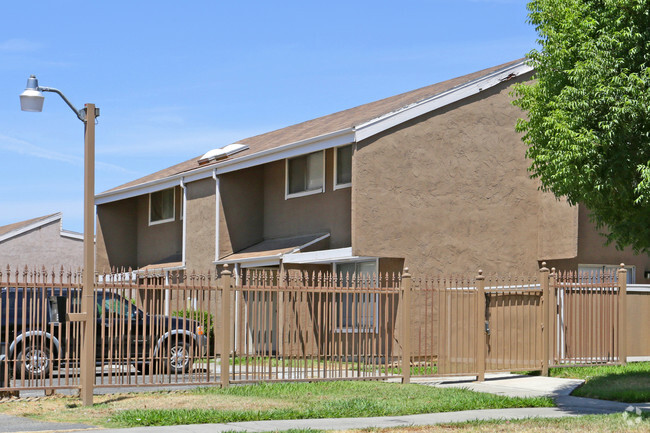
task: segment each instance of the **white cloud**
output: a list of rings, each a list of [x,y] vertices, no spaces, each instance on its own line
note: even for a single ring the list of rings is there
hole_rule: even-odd
[[[0,150],[22,155],[26,155],[42,159],[60,162],[76,166],[83,166],[83,158],[80,156],[58,152],[32,144],[24,140],[18,139],[0,134]],[[132,174],[137,173],[120,166],[96,160],[95,164],[98,169],[112,170],[116,170]]]
[[[0,42],[0,52],[30,52],[37,51],[41,46],[41,44],[31,41],[25,39],[16,38],[10,39]]]

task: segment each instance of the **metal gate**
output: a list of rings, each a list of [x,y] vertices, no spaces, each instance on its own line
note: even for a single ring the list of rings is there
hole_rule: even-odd
[[[451,376],[458,375],[483,377],[485,372],[503,372],[537,370],[547,372],[549,366],[608,364],[625,362],[625,342],[621,335],[626,283],[625,268],[613,273],[594,274],[551,271],[543,266],[538,275],[526,277],[512,277],[484,276],[481,271],[475,278],[451,277],[413,280],[410,326],[411,337],[409,346],[413,376]]]

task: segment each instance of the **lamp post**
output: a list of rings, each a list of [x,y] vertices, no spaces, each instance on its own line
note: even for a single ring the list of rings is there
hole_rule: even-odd
[[[20,95],[21,107],[22,111],[41,112],[43,107],[44,99],[42,92],[52,92],[58,94],[74,112],[78,119],[85,124],[84,171],[84,260],[81,314],[71,315],[70,320],[78,320],[82,322],[83,335],[81,353],[80,395],[84,405],[88,406],[93,404],[93,390],[95,382],[94,329],[94,313],[95,309],[94,288],[94,174],[95,148],[95,120],[99,115],[99,109],[93,104],[85,104],[85,108],[78,110],[58,89],[39,86],[37,78],[32,74],[27,81],[26,90]]]

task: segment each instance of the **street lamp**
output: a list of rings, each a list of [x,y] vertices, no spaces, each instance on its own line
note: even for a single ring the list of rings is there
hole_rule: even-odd
[[[95,121],[99,114],[99,109],[93,104],[85,104],[85,108],[78,110],[58,89],[39,86],[37,78],[32,74],[27,81],[26,89],[20,96],[21,107],[22,111],[41,112],[43,107],[44,99],[42,92],[53,92],[58,94],[75,113],[85,126],[84,173],[84,260],[81,314],[70,314],[70,320],[80,320],[83,324],[83,336],[81,352],[81,373],[80,377],[81,387],[80,393],[84,406],[93,405],[93,390],[95,381],[94,330],[94,313],[95,309],[94,288],[94,184],[95,136]]]

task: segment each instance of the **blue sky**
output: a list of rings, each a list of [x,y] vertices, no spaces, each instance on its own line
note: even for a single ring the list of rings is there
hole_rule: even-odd
[[[56,94],[46,93],[43,113],[20,112],[19,97],[30,74],[36,74],[41,86],[59,88],[78,108],[90,101],[102,109],[96,131],[96,192],[100,192],[246,137],[262,133],[520,58],[535,47],[536,32],[526,21],[525,0],[336,1],[237,1],[83,1],[4,2],[0,15],[0,225],[63,211],[63,227],[75,231],[83,230],[83,125]]]

